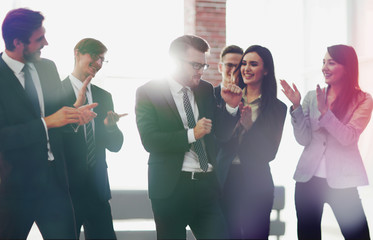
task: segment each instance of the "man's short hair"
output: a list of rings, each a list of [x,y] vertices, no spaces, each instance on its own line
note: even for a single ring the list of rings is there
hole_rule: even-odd
[[[180,57],[186,54],[187,49],[191,47],[203,53],[205,53],[209,51],[210,47],[207,41],[204,39],[198,36],[192,35],[184,35],[180,37],[179,37],[172,42],[169,49],[169,53],[171,57]]]
[[[24,8],[18,8],[8,12],[3,22],[2,27],[2,34],[5,44],[7,50],[12,51],[15,49],[14,42],[13,44],[14,39],[18,39],[25,44],[29,44],[29,40],[32,35],[34,31],[41,27],[44,19],[44,16],[39,12]]]
[[[229,53],[234,53],[243,55],[243,49],[240,47],[236,45],[230,45],[225,47],[224,47],[221,52],[220,55],[220,61],[222,62],[224,56]]]
[[[88,53],[89,54],[93,56],[97,56],[101,54],[106,52],[107,50],[106,46],[101,42],[98,40],[91,38],[84,38],[78,42],[74,48],[74,53],[76,49],[79,53],[84,54]]]

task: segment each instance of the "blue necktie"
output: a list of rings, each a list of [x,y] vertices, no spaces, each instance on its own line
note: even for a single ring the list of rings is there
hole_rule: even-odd
[[[182,87],[183,97],[183,102],[185,111],[187,116],[188,126],[190,129],[194,128],[196,124],[190,101],[188,97],[187,92],[188,89],[184,87],[183,89]],[[193,144],[198,157],[201,169],[206,172],[208,168],[208,160],[201,141],[202,140],[198,139]]]
[[[41,117],[41,113],[39,100],[37,92],[35,86],[28,68],[27,64],[25,64],[22,70],[24,72],[25,84],[25,91],[29,98],[32,104],[34,109],[39,117],[40,115]]]
[[[96,162],[95,155],[95,143],[93,127],[93,122],[91,119],[91,121],[86,124],[85,123],[86,131],[86,135],[87,153],[87,163],[89,167],[93,167],[94,166]],[[85,104],[88,104],[88,98],[86,95],[86,100]],[[88,88],[87,91],[88,93]]]

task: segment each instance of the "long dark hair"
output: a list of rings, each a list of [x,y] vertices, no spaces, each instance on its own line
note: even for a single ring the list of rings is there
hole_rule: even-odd
[[[263,76],[263,79],[261,85],[261,97],[260,112],[264,112],[267,107],[270,106],[271,102],[277,98],[277,85],[275,75],[273,58],[271,52],[266,48],[259,45],[253,45],[246,49],[243,55],[239,64],[235,70],[235,72],[238,71],[238,75],[237,84],[243,90],[246,86],[242,78],[241,71],[242,60],[246,54],[252,52],[256,52],[261,58],[263,62],[265,70],[267,71],[267,74]]]
[[[339,94],[331,107],[332,112],[341,120],[345,115],[349,105],[354,101],[361,90],[359,86],[359,82],[358,80],[359,76],[358,63],[358,58],[356,53],[353,47],[345,45],[340,44],[327,47],[327,50],[332,59],[343,66],[345,71],[345,74],[341,80],[340,79],[342,88],[341,94]]]

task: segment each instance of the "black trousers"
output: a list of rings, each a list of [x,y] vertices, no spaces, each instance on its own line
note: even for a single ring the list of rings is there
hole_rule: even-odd
[[[109,201],[103,201],[98,199],[92,194],[85,194],[87,195],[77,197],[77,196],[72,195],[74,206],[76,222],[76,227],[79,237],[81,230],[82,225],[84,228],[85,239],[116,239],[115,230],[114,232],[110,203],[109,205]]]
[[[188,224],[194,235],[197,239],[228,239],[226,226],[219,202],[218,184],[214,173],[205,173],[201,176],[198,176],[198,180],[192,180],[190,174],[186,173],[182,173],[175,190],[170,197],[163,199],[151,199],[152,207],[154,215],[157,233],[157,239],[186,239],[186,227]]]
[[[358,188],[334,189],[329,187],[325,178],[314,177],[309,181],[304,183],[298,182],[296,183],[295,194],[295,202],[298,221],[298,239],[306,240],[307,239],[314,240],[321,239],[321,222],[324,204],[328,203],[331,207],[345,239],[362,240],[370,239],[368,225],[361,201],[357,189]]]
[[[36,223],[44,239],[77,239],[77,235],[75,229],[74,213],[70,196],[66,189],[61,188],[61,185],[58,183],[54,167],[54,163],[51,162],[48,171],[48,184],[41,189],[40,193],[30,196],[26,196],[21,193],[3,194],[0,197],[0,239],[26,239],[34,222]]]
[[[229,172],[223,191],[222,204],[225,217],[228,224],[230,237],[232,239],[268,239],[270,227],[270,216],[273,204],[274,194],[274,187],[272,181],[267,184],[258,180],[250,181],[248,179],[247,172],[243,169],[241,165],[232,165]]]

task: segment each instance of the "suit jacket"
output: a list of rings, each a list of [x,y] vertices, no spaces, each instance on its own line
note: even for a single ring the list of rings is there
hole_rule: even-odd
[[[136,95],[136,119],[138,128],[143,146],[149,153],[148,186],[150,198],[166,198],[173,192],[180,176],[185,153],[192,147],[188,142],[187,133],[187,129],[185,129],[173,98],[167,80],[163,80],[159,81],[153,80],[138,88]],[[230,136],[238,117],[232,117],[225,109],[221,109],[216,106],[212,85],[205,81],[201,80],[199,85],[193,90],[199,111],[199,118],[205,117],[212,120],[213,125],[211,133],[204,136],[203,138],[209,162],[214,166],[216,163],[216,137],[223,138],[231,137]]]
[[[79,127],[77,134],[70,128],[65,129],[64,140],[66,159],[70,184],[70,190],[73,196],[85,196],[86,192],[90,192],[94,195],[90,197],[96,197],[101,200],[105,201],[109,200],[111,196],[107,170],[106,155],[106,149],[113,152],[119,152],[123,143],[123,134],[116,125],[109,130],[103,123],[108,111],[114,111],[112,98],[110,93],[92,84],[91,87],[93,101],[99,104],[94,110],[98,116],[94,119],[95,127],[95,149],[96,165],[92,168],[87,167],[87,148],[83,126]],[[69,77],[63,80],[62,85],[66,95],[67,104],[72,105],[77,100]]]
[[[330,110],[319,120],[320,114],[317,105],[316,91],[309,91],[305,97],[301,107],[299,107],[291,113],[294,132],[295,137],[298,143],[305,146],[296,169],[294,176],[295,181],[306,182],[310,180],[315,173],[318,167],[324,152],[326,160],[326,167],[327,181],[330,187],[335,188],[346,188],[359,186],[368,184],[368,179],[358,147],[358,141],[361,134],[369,122],[373,106],[373,101],[371,96],[361,91],[356,100],[349,105],[345,117],[340,121]]]
[[[44,125],[40,117],[36,113],[22,86],[17,78],[12,71],[3,60],[0,53],[0,196],[10,196],[15,197],[36,195],[41,193],[48,182],[48,161],[47,138]],[[62,107],[61,98],[61,82],[55,65],[52,61],[45,59],[34,63],[39,76],[42,89],[45,107],[45,115],[47,116],[52,114]],[[68,192],[65,163],[63,155],[61,129],[57,128],[53,128],[48,130],[51,148],[55,158],[54,163],[56,167],[59,181],[62,187]]]
[[[248,189],[255,189],[263,191],[273,190],[273,182],[269,164],[276,156],[282,135],[284,122],[286,117],[287,106],[278,99],[273,99],[273,100],[264,111],[260,113],[256,120],[248,131],[244,133],[240,145],[239,142],[238,137],[233,137],[227,142],[222,142],[218,155],[218,166],[217,170],[219,178],[219,182],[222,188],[224,187],[232,162],[237,155],[239,157],[242,167],[246,173],[242,182],[243,185],[236,190],[240,190],[244,186]]]

